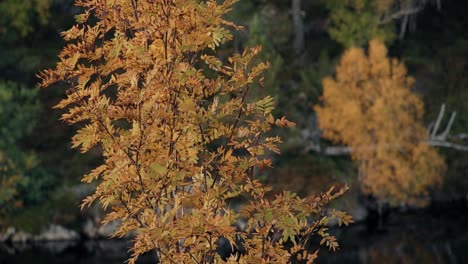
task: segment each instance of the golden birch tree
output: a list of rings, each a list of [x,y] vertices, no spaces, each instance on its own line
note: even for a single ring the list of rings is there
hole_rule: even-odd
[[[323,82],[322,106],[315,106],[319,120],[319,125],[323,132],[324,137],[336,143],[343,143],[352,148],[351,157],[358,162],[359,170],[359,177],[364,193],[373,195],[381,201],[393,204],[408,203],[420,203],[430,188],[440,183],[444,165],[442,158],[432,147],[427,144],[428,134],[423,124],[423,101],[411,90],[414,80],[407,76],[407,71],[404,65],[397,60],[387,58],[387,50],[381,42],[374,40],[369,43],[368,55],[362,48],[352,48],[346,51],[342,57],[336,71],[336,76],[325,78]]]
[[[273,98],[269,96],[253,100],[248,94],[255,84],[262,83],[262,73],[270,66],[264,62],[254,63],[254,59],[260,51],[260,47],[247,48],[244,52],[223,59],[215,53],[219,46],[233,38],[228,28],[241,29],[223,18],[237,1],[195,0],[77,0],[75,4],[84,8],[84,12],[76,17],[77,24],[62,34],[68,44],[63,48],[56,68],[43,71],[40,75],[43,88],[59,81],[69,85],[67,96],[56,107],[66,110],[61,119],[70,124],[80,124],[81,128],[72,139],[73,146],[85,152],[94,147],[102,149],[104,162],[82,178],[88,183],[98,180],[96,192],[83,201],[83,207],[97,200],[105,207],[111,210],[103,222],[120,220],[121,224],[114,236],[122,236],[130,232],[135,234],[131,264],[144,252],[155,251],[161,263],[216,263],[223,260],[217,252],[220,239],[225,239],[242,254],[230,256],[226,261],[244,263],[285,263],[300,260],[312,263],[318,251],[309,252],[304,245],[314,235],[321,237],[322,243],[334,250],[337,246],[336,239],[328,234],[326,224],[334,216],[347,225],[351,220],[345,213],[333,211],[325,215],[325,204],[344,193],[345,188],[333,189],[321,195],[301,198],[290,192],[283,192],[270,199],[269,189],[256,179],[254,171],[271,165],[266,153],[278,153],[279,137],[266,135],[273,126],[290,127],[293,123],[284,118],[276,119],[272,116]],[[230,201],[238,196],[251,198],[241,212],[233,211]],[[236,228],[235,223],[241,217],[248,220],[246,229]],[[293,246],[285,246],[286,241],[291,241]]]

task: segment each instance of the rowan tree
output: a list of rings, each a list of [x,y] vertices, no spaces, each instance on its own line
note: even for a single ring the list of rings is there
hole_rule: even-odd
[[[319,125],[323,132],[324,137],[338,143],[343,143],[352,148],[351,157],[359,163],[359,178],[364,192],[372,195],[381,201],[393,204],[406,203],[420,203],[430,188],[440,183],[444,165],[443,160],[435,150],[427,144],[428,135],[423,123],[424,106],[422,100],[410,90],[415,80],[407,76],[407,71],[404,65],[397,60],[387,58],[387,50],[381,42],[374,40],[369,43],[368,55],[362,48],[352,48],[346,51],[342,57],[336,71],[336,76],[325,78],[323,82],[322,106],[315,106],[319,120]]]
[[[267,134],[273,126],[289,127],[294,124],[285,118],[276,119],[272,116],[273,98],[269,96],[253,99],[247,95],[254,85],[262,82],[262,74],[269,66],[266,62],[252,63],[262,48],[254,47],[226,58],[220,58],[216,52],[218,47],[233,38],[228,28],[241,29],[222,17],[231,10],[236,0],[215,1],[181,0],[107,0],[77,0],[76,4],[84,8],[84,12],[76,17],[77,24],[62,35],[70,43],[62,50],[57,68],[41,72],[42,88],[60,81],[69,85],[67,97],[56,106],[67,111],[61,119],[70,124],[80,124],[81,128],[72,139],[73,145],[85,152],[94,147],[102,148],[104,162],[83,178],[83,182],[99,181],[96,192],[82,202],[84,207],[96,200],[111,211],[103,222],[120,220],[121,224],[114,236],[122,236],[130,232],[135,234],[131,264],[140,255],[149,251],[156,251],[162,263],[214,263],[223,260],[217,252],[219,239],[225,239],[242,254],[229,257],[228,262],[253,263],[285,263],[300,259],[311,263],[318,253],[309,251],[304,247],[311,236],[316,235],[322,238],[322,243],[334,250],[337,246],[335,238],[327,233],[327,222],[334,216],[347,225],[351,220],[345,213],[334,211],[324,217],[326,203],[344,193],[345,188],[333,189],[318,196],[299,198],[293,193],[283,192],[270,199],[269,189],[256,178],[254,172],[272,164],[266,155],[270,152],[279,152],[277,144],[281,142],[280,138]],[[239,196],[251,199],[240,212],[233,211],[230,201]],[[235,223],[241,217],[249,221],[245,229],[236,228]],[[285,241],[292,241],[292,246],[285,246]]]

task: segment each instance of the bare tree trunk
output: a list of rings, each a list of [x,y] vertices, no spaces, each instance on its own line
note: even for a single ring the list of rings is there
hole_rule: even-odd
[[[408,25],[409,19],[409,15],[405,15],[400,25],[400,31],[399,38],[400,40],[403,39],[406,33],[406,30]]]
[[[302,18],[301,1],[302,0],[292,0],[292,5],[291,9],[293,21],[295,35],[294,44],[294,49],[295,55],[299,55],[303,52],[305,44],[304,45],[305,40],[304,33],[304,23]]]
[[[436,0],[436,3],[438,11],[440,11],[442,7],[441,4],[441,0]]]
[[[417,28],[417,14],[410,16],[409,27],[410,32],[412,33],[416,32]]]

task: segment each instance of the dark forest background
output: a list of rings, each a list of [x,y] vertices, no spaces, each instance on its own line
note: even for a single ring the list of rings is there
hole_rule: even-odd
[[[468,1],[462,0],[428,1],[411,1],[419,10],[406,9],[401,6],[394,10],[380,11],[378,1],[302,0],[245,0],[238,3],[229,18],[244,26],[245,30],[237,32],[235,41],[224,47],[225,52],[235,50],[240,51],[246,46],[260,44],[264,47],[263,58],[271,62],[272,66],[266,77],[265,91],[276,98],[278,118],[284,115],[298,124],[293,130],[279,131],[284,139],[281,159],[276,159],[274,168],[259,176],[279,188],[289,189],[303,194],[323,191],[333,184],[347,183],[352,189],[335,205],[351,211],[363,204],[357,181],[357,169],[348,155],[332,156],[317,152],[307,147],[314,144],[332,145],[321,138],[313,108],[319,101],[322,91],[321,79],[334,73],[337,61],[346,48],[352,46],[365,47],[370,39],[377,36],[384,39],[392,57],[397,57],[407,65],[410,75],[417,79],[413,89],[423,98],[425,105],[425,125],[429,128],[437,118],[442,104],[446,104],[448,112],[457,111],[457,115],[450,133],[452,142],[462,146],[468,140],[468,19],[466,13]],[[51,222],[80,229],[84,217],[78,208],[81,199],[93,189],[80,183],[81,176],[99,163],[98,149],[83,155],[70,148],[70,138],[75,129],[59,121],[62,112],[52,108],[65,95],[65,86],[44,90],[37,88],[37,72],[54,66],[64,43],[59,34],[74,24],[74,17],[79,11],[70,0],[2,0],[0,7],[0,229],[10,226],[35,233],[44,225]],[[432,201],[447,202],[468,199],[468,152],[451,148],[438,148],[446,160],[447,168],[442,186],[430,192]],[[363,2],[363,6],[356,10],[352,2]]]

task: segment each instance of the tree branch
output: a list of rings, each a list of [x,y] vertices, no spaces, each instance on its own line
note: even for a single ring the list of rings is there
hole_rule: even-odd
[[[441,107],[438,117],[437,117],[435,125],[433,129],[432,130],[431,134],[431,138],[435,138],[436,136],[436,134],[439,129],[439,127],[444,115],[446,106],[445,104],[442,104]]]
[[[452,112],[448,123],[444,130],[439,134],[437,134],[445,114],[446,106],[445,104],[442,104],[437,118],[434,127],[429,129],[430,131],[429,139],[425,142],[431,146],[438,147],[451,148],[460,151],[468,151],[468,146],[460,144],[447,141],[449,134],[456,117],[457,112]],[[350,147],[344,146],[322,146],[318,143],[311,143],[305,147],[303,151],[306,152],[310,152],[311,151],[323,154],[329,156],[338,156],[347,155],[351,154],[354,150]],[[389,144],[384,147],[386,148],[396,148],[399,146],[397,141]],[[374,146],[370,146],[360,147],[359,150],[372,150],[376,148],[375,144]],[[456,136],[456,138],[463,139],[468,138],[468,134],[463,134],[463,133]],[[306,138],[304,141],[308,141]]]
[[[392,14],[384,15],[380,21],[379,20],[379,24],[385,24],[391,22],[392,20],[396,20],[413,15],[419,13],[422,9],[422,7],[412,7],[414,8],[410,8],[402,9]]]

